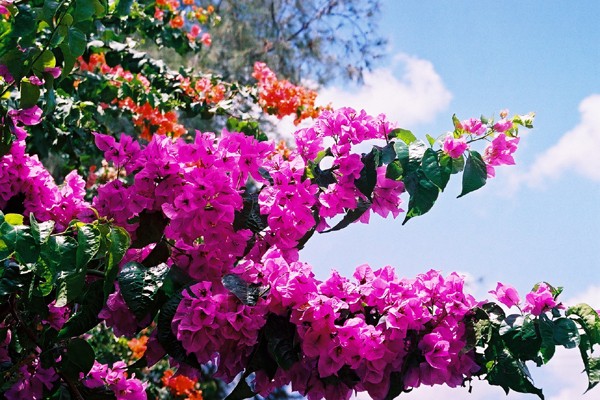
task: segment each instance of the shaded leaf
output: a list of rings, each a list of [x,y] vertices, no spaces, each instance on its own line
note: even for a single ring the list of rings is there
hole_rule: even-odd
[[[151,311],[151,307],[155,301],[157,292],[162,285],[169,268],[165,263],[161,264],[154,267],[148,268],[137,262],[129,262],[123,266],[118,275],[118,280],[121,293],[128,307],[140,322]]]
[[[486,165],[481,156],[478,152],[469,150],[470,155],[467,159],[463,175],[462,184],[462,190],[459,198],[484,186],[487,179],[487,170]]]

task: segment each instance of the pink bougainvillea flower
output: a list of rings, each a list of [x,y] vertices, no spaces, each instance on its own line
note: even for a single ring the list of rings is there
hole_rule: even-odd
[[[520,138],[518,137],[510,137],[504,134],[499,134],[484,151],[483,160],[485,161],[487,169],[488,177],[495,177],[495,166],[506,165],[514,165],[515,161],[512,154],[517,150],[517,148]]]
[[[61,68],[59,67],[48,67],[44,69],[44,72],[49,73],[52,77],[56,79],[57,78],[61,75]]]
[[[452,134],[448,134],[445,139],[443,143],[443,151],[451,157],[454,158],[459,158],[469,146],[468,145],[465,137],[461,137],[457,139]]]
[[[531,292],[526,295],[525,303],[522,311],[529,312],[534,315],[538,316],[544,312],[548,311],[553,308],[558,304],[555,300],[553,295],[549,288],[545,283],[541,283],[536,290]]]
[[[512,286],[503,284],[498,281],[496,289],[488,292],[489,293],[495,296],[497,300],[508,307],[518,306],[520,302],[520,298],[516,289]]]
[[[462,121],[461,124],[462,128],[467,131],[471,133],[479,136],[485,134],[487,130],[487,127],[481,121],[481,120],[473,118],[470,118],[470,119]]]
[[[513,125],[512,121],[504,118],[494,124],[493,128],[496,132],[503,133],[510,129]]]

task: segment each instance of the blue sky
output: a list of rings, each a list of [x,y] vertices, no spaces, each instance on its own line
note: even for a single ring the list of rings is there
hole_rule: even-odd
[[[322,97],[338,106],[364,107],[371,113],[386,112],[391,119],[423,138],[427,132],[436,137],[452,128],[450,117],[454,112],[462,119],[483,114],[490,116],[507,107],[513,113],[537,112],[535,128],[524,136],[516,156],[517,166],[497,168],[497,176],[479,191],[457,200],[460,181],[449,187],[430,213],[401,226],[401,220],[374,219],[370,225],[355,224],[346,230],[314,237],[300,257],[313,265],[323,279],[332,267],[349,276],[356,266],[366,262],[376,268],[388,264],[395,266],[401,275],[411,277],[432,268],[467,273],[472,279],[471,290],[481,297],[499,281],[512,284],[523,294],[539,280],[566,287],[562,300],[583,300],[600,309],[600,23],[600,1],[565,2],[555,1],[535,2],[509,1],[495,2],[467,1],[439,2],[385,1],[380,26],[390,40],[387,59],[365,79],[366,88],[330,87],[322,91]],[[550,400],[577,399],[585,389],[580,363],[573,354],[561,354],[551,364],[532,372]],[[413,398],[433,398],[443,393],[469,399],[506,399],[500,388],[487,389],[478,385],[471,396],[464,392],[415,391]],[[600,398],[600,389],[596,389],[583,398]],[[509,395],[508,399],[533,398],[529,396]]]

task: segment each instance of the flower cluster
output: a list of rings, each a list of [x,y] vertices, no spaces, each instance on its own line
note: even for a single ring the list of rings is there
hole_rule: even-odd
[[[164,372],[161,381],[165,387],[169,388],[173,395],[184,400],[203,400],[202,392],[203,391],[197,388],[199,382],[195,379],[192,379],[184,375],[178,375],[174,376],[173,370],[169,369]]]
[[[353,390],[367,391],[372,398],[383,399],[388,393],[391,373],[403,370],[405,389],[426,385],[445,384],[453,387],[462,385],[463,381],[479,369],[471,354],[463,351],[466,341],[463,319],[477,303],[472,296],[464,294],[464,280],[455,274],[444,277],[436,271],[430,271],[412,280],[398,278],[391,266],[374,271],[367,264],[357,267],[353,280],[346,279],[335,272],[324,282],[315,279],[309,266],[300,262],[288,262],[280,251],[271,248],[260,263],[246,261],[235,268],[244,278],[271,287],[268,296],[257,308],[267,307],[268,312],[286,317],[294,324],[301,351],[300,361],[287,371],[281,370],[271,379],[259,371],[256,375],[256,388],[265,395],[278,386],[291,382],[292,389],[308,395],[309,399],[349,399]],[[214,320],[214,302],[206,302],[197,289],[194,293],[199,300],[189,300],[182,302],[178,311],[179,318],[187,321]],[[182,328],[182,324],[174,324],[174,329],[184,338],[184,347],[197,349],[209,343],[223,342],[219,333],[203,330],[205,335],[186,333],[191,327]],[[247,326],[261,326],[257,321],[246,321]],[[194,302],[202,302],[204,308],[190,306]]]
[[[33,361],[19,368],[19,379],[4,395],[7,400],[41,400],[45,398],[44,393],[44,388],[51,389],[58,378],[58,376],[53,368],[42,368],[39,358],[35,358]]]
[[[202,32],[201,25],[205,25],[209,23],[216,24],[220,23],[220,17],[216,15],[214,6],[210,5],[206,8],[197,6],[194,0],[183,0],[183,8],[179,0],[157,0],[155,5],[154,18],[159,21],[165,20],[165,12],[169,16],[168,23],[171,28],[184,31],[187,39],[192,43],[197,40],[208,48],[212,43],[212,38],[209,32]]]
[[[256,306],[247,306],[226,290],[220,283],[216,284],[209,282],[199,282],[183,292],[183,298],[177,309],[172,325],[174,331],[188,353],[194,354],[198,361],[204,364],[212,362],[219,366],[215,376],[228,382],[232,381],[239,372],[245,368],[257,342],[259,332],[261,327],[265,324],[266,310],[261,299]]]
[[[39,160],[37,156],[31,156],[25,152],[25,144],[24,140],[26,133],[23,127],[17,126],[18,122],[28,125],[33,125],[39,123],[41,110],[36,106],[30,109],[9,111],[9,118],[13,118],[13,126],[17,128],[15,132],[17,139],[12,145],[7,154],[0,158],[0,210],[28,215],[32,212],[40,221],[55,220],[59,229],[64,228],[74,218],[86,219],[89,215],[89,204],[83,200],[85,193],[85,181],[74,171],[67,175],[62,186],[58,186],[48,171]]]
[[[279,118],[289,115],[295,115],[294,123],[298,124],[304,119],[317,117],[324,108],[315,106],[315,102],[317,95],[316,91],[309,90],[301,86],[296,86],[286,80],[279,80],[274,72],[269,69],[265,63],[258,62],[254,64],[253,77],[258,80],[259,104],[265,112],[275,115]]]
[[[83,379],[83,384],[89,388],[102,388],[106,387],[113,392],[117,400],[146,400],[147,396],[145,390],[145,384],[134,377],[128,378],[126,370],[127,366],[124,362],[120,361],[115,362],[110,368],[105,364],[101,364],[95,361],[93,367]]]
[[[495,167],[502,165],[514,165],[515,161],[512,155],[516,151],[520,138],[516,136],[516,127],[518,123],[522,123],[522,116],[515,115],[512,119],[507,118],[508,110],[504,110],[500,113],[501,119],[496,122],[485,119],[478,119],[472,118],[461,121],[455,120],[455,128],[454,132],[448,133],[443,141],[442,148],[444,152],[454,159],[460,158],[470,148],[469,144],[475,141],[483,139],[487,140],[491,142],[484,150],[483,159],[486,165],[488,177],[495,177]]]
[[[488,292],[495,296],[498,301],[510,308],[514,306],[521,308],[523,312],[529,313],[535,316],[538,316],[550,310],[559,305],[555,298],[555,296],[551,287],[544,283],[539,284],[530,292],[526,296],[524,304],[521,307],[520,298],[517,291],[514,287],[498,282],[497,287],[495,290]]]

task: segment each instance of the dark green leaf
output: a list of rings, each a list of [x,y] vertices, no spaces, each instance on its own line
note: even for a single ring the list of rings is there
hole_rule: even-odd
[[[268,342],[268,349],[270,354],[280,367],[285,370],[289,370],[299,359],[300,349],[294,340],[296,332],[296,327],[287,318],[270,313],[263,331]]]
[[[568,318],[559,318],[554,321],[554,330],[553,334],[554,340],[556,345],[561,345],[567,348],[574,348],[578,346],[580,342],[580,338],[577,326],[574,321]]]
[[[352,223],[359,219],[371,206],[371,202],[360,199],[359,198],[357,208],[352,210],[348,210],[342,220],[332,228],[328,229],[320,233],[325,233],[330,232],[337,231],[347,227]]]
[[[118,0],[115,11],[117,16],[124,17],[128,16],[130,13],[131,7],[133,3],[133,0]]]
[[[394,180],[400,180],[403,176],[403,169],[401,163],[398,161],[394,161],[387,165],[386,172],[386,178]]]
[[[58,338],[65,338],[82,335],[97,325],[101,321],[98,316],[104,304],[104,299],[101,279],[91,283],[86,289],[76,313],[69,318],[58,334]]]
[[[93,348],[91,346],[85,339],[75,338],[70,340],[67,346],[66,352],[62,357],[60,368],[61,372],[72,379],[79,379],[80,373],[87,374],[91,369],[94,363],[95,355]]]
[[[20,107],[24,109],[33,107],[37,102],[40,96],[40,88],[36,85],[31,84],[25,77],[21,82],[20,91],[21,95],[20,100]]]
[[[522,315],[514,314],[509,316],[502,322],[499,332],[511,353],[521,360],[534,360],[540,350],[542,341],[537,333],[534,320]]]
[[[66,40],[72,57],[76,58],[80,56],[85,52],[87,44],[87,40],[85,34],[79,29],[75,27],[69,27]]]
[[[95,227],[89,224],[87,224],[79,227],[77,235],[78,245],[76,255],[76,265],[78,269],[85,268],[98,252],[101,242],[101,238],[100,231]]]
[[[48,25],[52,26],[53,22],[53,18],[59,6],[59,2],[54,0],[45,0],[44,3],[42,10],[42,18]]]
[[[377,182],[377,167],[379,159],[379,151],[374,147],[371,152],[365,155],[363,155],[361,160],[364,165],[360,173],[360,178],[355,180],[355,185],[359,191],[363,194],[370,200],[374,189]]]
[[[544,314],[541,314],[539,321],[539,328],[540,334],[542,341],[541,345],[540,352],[542,358],[542,362],[545,364],[552,358],[555,352],[554,325],[552,321]]]
[[[466,163],[462,181],[462,193],[457,197],[461,197],[484,186],[487,179],[487,170],[486,165],[481,156],[478,152],[469,150],[469,156]]]
[[[136,233],[136,240],[131,245],[132,248],[141,248],[146,246],[149,244],[159,242],[163,236],[164,230],[168,223],[168,219],[160,212],[151,212],[143,211],[139,216],[139,224]]]
[[[107,239],[110,241],[106,262],[105,278],[104,283],[104,298],[107,299],[109,294],[114,290],[114,282],[117,277],[118,271],[118,266],[126,251],[129,247],[131,241],[129,235],[126,230],[120,227],[114,226],[111,229]]]
[[[15,258],[23,264],[36,262],[40,253],[40,248],[34,239],[30,232],[30,228],[23,225],[14,226],[5,221],[4,220],[4,215],[0,220],[0,236],[5,245],[10,252],[15,252]]]
[[[147,268],[141,264],[134,262],[129,262],[123,266],[118,275],[118,280],[121,293],[128,307],[140,321],[150,312],[156,297],[157,292],[162,285],[165,277],[168,272],[169,267],[164,263],[151,268]]]
[[[416,172],[409,175],[405,178],[405,186],[410,195],[408,210],[403,223],[404,224],[409,220],[414,217],[422,215],[429,211],[436,201],[439,194],[439,188],[435,185],[427,178],[422,170],[417,170]]]
[[[92,17],[95,13],[95,6],[93,0],[75,0],[75,11],[73,14],[74,21],[78,22],[86,20]]]
[[[422,168],[427,178],[443,191],[447,184],[449,180],[450,175],[445,173],[444,169],[442,169],[438,162],[438,153],[430,148],[425,151],[423,156],[422,163]]]
[[[455,159],[444,153],[441,153],[439,161],[440,165],[443,170],[444,174],[450,175],[451,174],[455,174],[464,170],[465,160],[462,154],[459,158]]]
[[[229,395],[224,400],[241,400],[253,398],[257,395],[250,387],[243,376],[238,383]]]
[[[396,157],[396,153],[394,148],[394,144],[395,143],[391,142],[384,146],[381,150],[381,154],[378,167],[379,166],[383,165],[387,165],[394,161]]]
[[[167,353],[169,355],[179,362],[183,362],[195,368],[201,368],[196,358],[193,354],[188,354],[181,343],[176,337],[172,330],[171,324],[180,302],[182,298],[182,294],[176,294],[166,301],[161,308],[157,321],[157,339]]]
[[[535,394],[543,400],[544,396],[541,389],[539,389],[534,386],[528,370],[524,362],[520,361],[512,356],[506,349],[496,361],[495,360],[487,372],[486,380],[492,385],[501,386],[508,395],[510,389],[518,392]]]

